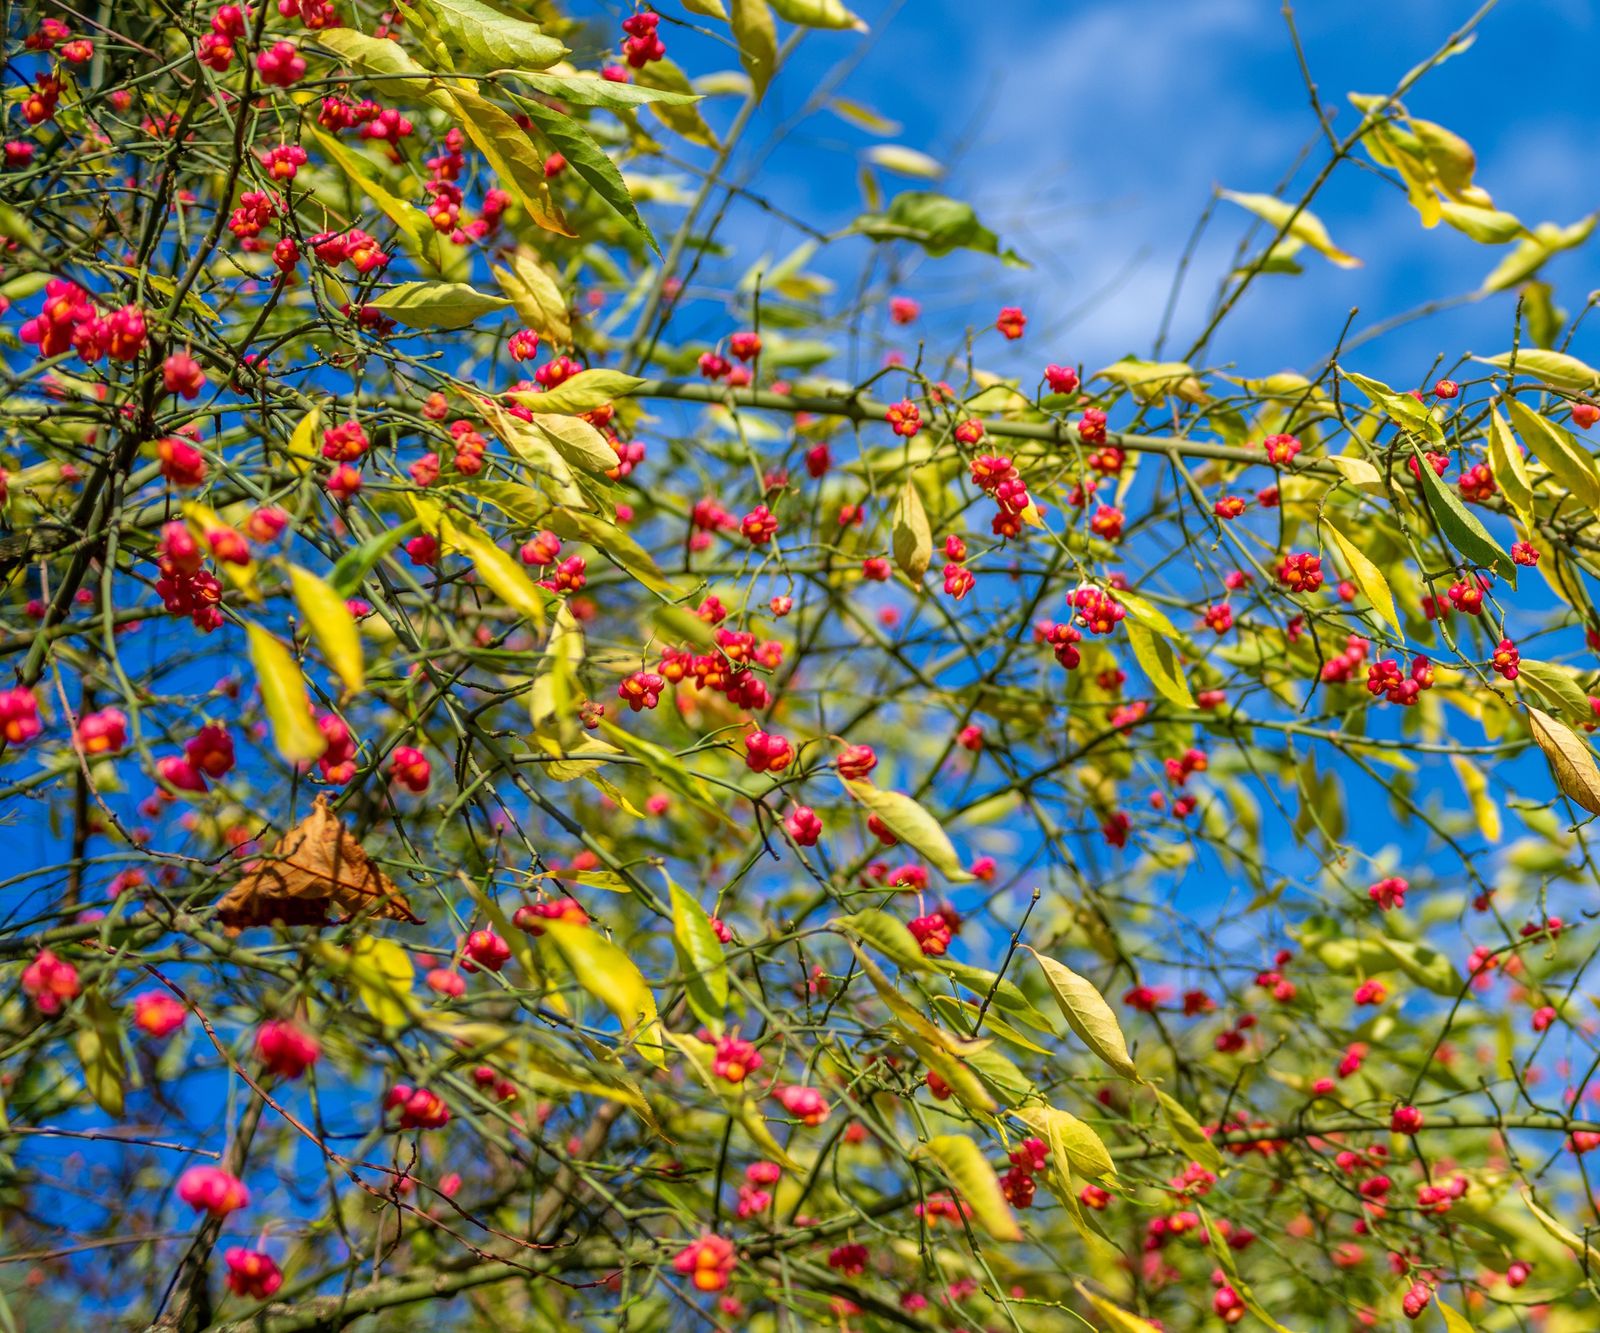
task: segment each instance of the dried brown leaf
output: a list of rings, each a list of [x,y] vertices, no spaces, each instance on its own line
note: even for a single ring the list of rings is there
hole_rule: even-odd
[[[274,850],[260,861],[218,901],[218,920],[230,930],[271,923],[324,925],[332,908],[346,921],[360,913],[377,918],[421,924],[396,886],[369,858],[362,845],[329,809],[325,795],[318,795],[310,814],[283,837]]]

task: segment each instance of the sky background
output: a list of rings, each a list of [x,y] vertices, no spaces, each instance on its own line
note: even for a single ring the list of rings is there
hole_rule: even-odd
[[[864,1],[855,6],[873,27],[866,40],[849,33],[811,36],[774,86],[753,130],[757,137],[788,119],[841,57],[861,57],[839,90],[903,126],[886,140],[926,152],[950,169],[940,188],[977,206],[984,221],[1034,264],[1032,270],[1006,269],[980,257],[959,255],[923,263],[907,289],[924,302],[930,339],[945,326],[984,321],[1003,300],[1024,304],[1033,323],[1008,364],[991,339],[986,361],[997,370],[1071,360],[1095,368],[1131,351],[1148,355],[1180,254],[1215,187],[1270,193],[1317,131],[1284,18],[1274,0],[1108,0],[1099,4],[1021,0],[978,6],[953,0]],[[1598,205],[1600,189],[1584,162],[1600,126],[1591,65],[1597,13],[1584,0],[1504,0],[1480,26],[1476,46],[1427,76],[1406,107],[1463,135],[1479,153],[1478,182],[1527,224],[1576,221]],[[1263,280],[1230,320],[1214,356],[1257,373],[1305,367],[1330,350],[1351,306],[1360,306],[1357,328],[1421,302],[1474,289],[1503,254],[1443,227],[1426,232],[1401,192],[1373,171],[1345,165],[1314,205],[1339,245],[1365,260],[1362,269],[1342,270],[1306,251],[1304,275]],[[1476,8],[1447,0],[1318,0],[1295,15],[1312,73],[1342,135],[1356,123],[1348,92],[1386,93]],[[874,139],[826,113],[791,133],[769,160],[761,188],[803,218],[839,225],[860,212],[859,155]],[[1507,350],[1515,295],[1501,294],[1368,347],[1359,365],[1383,379],[1406,380],[1404,357],[1446,354]],[[1223,203],[1200,247],[1177,315],[1174,342],[1180,352],[1198,328],[1251,216]],[[1561,305],[1576,311],[1600,281],[1600,257],[1577,252],[1546,268]],[[1319,144],[1285,196],[1295,199],[1327,155]],[[698,75],[716,54],[683,40],[683,62]],[[767,221],[777,255],[798,238]],[[883,174],[885,187],[924,186]]]

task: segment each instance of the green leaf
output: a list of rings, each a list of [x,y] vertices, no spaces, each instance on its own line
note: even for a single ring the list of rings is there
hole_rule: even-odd
[[[904,794],[879,788],[866,781],[840,779],[851,796],[878,818],[898,839],[916,852],[951,883],[970,882],[973,877],[962,864],[941,823],[912,798]]]
[[[1568,726],[1538,709],[1528,706],[1527,711],[1533,738],[1549,762],[1560,789],[1582,808],[1594,814],[1600,814],[1600,771],[1587,744]]]
[[[508,15],[477,0],[419,0],[423,7],[433,18],[441,35],[453,53],[467,56],[489,68],[544,69],[555,64],[571,52],[557,40],[543,33],[538,25],[525,19]]]
[[[1195,404],[1205,403],[1208,399],[1205,385],[1191,366],[1181,362],[1153,362],[1131,357],[1126,357],[1090,375],[1090,380],[1107,379],[1128,389],[1140,403],[1159,402],[1169,397],[1176,397],[1183,401]]]
[[[308,762],[322,756],[328,742],[314,720],[304,679],[299,666],[286,646],[261,626],[249,623],[247,631],[249,653],[260,687],[264,706],[278,753],[290,763]]]
[[[1426,497],[1428,510],[1446,539],[1472,564],[1497,571],[1514,589],[1516,585],[1516,566],[1459,498],[1455,490],[1442,482],[1414,442],[1411,448],[1416,459],[1423,493]]]
[[[971,206],[943,195],[924,191],[905,191],[896,197],[885,212],[860,216],[853,225],[853,230],[876,241],[908,240],[920,245],[932,255],[942,256],[958,248],[968,248],[1014,261],[1015,257],[1009,250],[1002,254],[997,236],[981,224]]]
[[[1512,214],[1489,207],[1448,201],[1440,204],[1442,220],[1482,244],[1504,244],[1527,234],[1523,224]]]
[[[548,342],[563,345],[571,344],[572,334],[567,300],[557,280],[533,251],[526,247],[519,247],[511,254],[507,267],[493,266],[492,272],[524,323]]]
[[[775,71],[778,52],[776,31],[772,12],[766,0],[729,0],[732,29],[738,44],[740,60],[751,81],[755,97],[759,99],[764,93]]]
[[[909,579],[920,583],[931,562],[933,547],[931,530],[921,496],[912,478],[907,478],[897,495],[892,516],[892,545],[896,562]]]
[[[1535,1203],[1530,1190],[1524,1188],[1521,1192],[1525,1205],[1543,1230],[1559,1243],[1571,1251],[1574,1258],[1586,1271],[1600,1267],[1600,1251]]]
[[[1404,639],[1403,631],[1390,587],[1383,573],[1360,549],[1355,543],[1325,518],[1324,525],[1356,583],[1373,607],[1393,628],[1398,639]]]
[[[878,909],[868,909],[863,911],[836,919],[832,924],[849,932],[878,949],[878,951],[904,969],[919,971],[931,970],[934,961],[924,955],[916,939],[900,919]]]
[[[674,941],[690,1007],[701,1021],[716,1031],[721,1030],[728,997],[729,982],[724,949],[708,915],[695,898],[668,878],[672,912]]]
[[[1488,432],[1487,457],[1492,473],[1509,502],[1525,522],[1530,518],[1533,492],[1522,449],[1511,433],[1509,426],[1496,407],[1492,407]]]
[[[506,299],[481,292],[467,284],[454,282],[407,282],[385,290],[367,303],[368,307],[381,311],[403,325],[418,329],[455,330],[468,327],[485,315],[508,308],[512,303]]]
[[[386,100],[414,104],[423,102],[444,106],[444,95],[434,74],[419,63],[395,40],[369,36],[350,27],[336,27],[317,31],[314,35],[315,44],[336,54],[345,65],[366,76],[373,88]]]
[[[640,216],[633,199],[616,165],[578,121],[535,100],[523,99],[518,104],[539,129],[566,159],[569,167],[589,185],[599,199],[646,243],[650,249],[659,253],[659,248],[650,229]]]
[[[1519,665],[1518,684],[1525,689],[1530,689],[1540,697],[1553,712],[1564,714],[1572,724],[1589,721],[1593,716],[1586,691],[1580,683],[1580,676],[1571,668],[1539,660],[1523,659]]]
[[[1456,997],[1461,992],[1461,980],[1455,966],[1447,956],[1427,945],[1380,935],[1376,942],[1380,947],[1408,977],[1437,994]]]
[[[292,593],[301,615],[310,627],[330,665],[350,693],[360,691],[365,684],[363,654],[359,630],[343,596],[329,583],[310,571],[291,564],[289,570]]]
[[[618,467],[618,455],[600,432],[586,420],[576,416],[534,412],[527,425],[541,433],[552,448],[571,465],[585,471],[602,475]]]
[[[654,1064],[665,1067],[656,1004],[647,982],[627,954],[602,936],[595,927],[554,920],[544,922],[545,936],[566,963],[580,986],[610,1009],[622,1023],[626,1037],[636,1041],[638,1051]]]
[[[999,1180],[977,1144],[965,1135],[951,1134],[932,1137],[913,1152],[912,1158],[931,1158],[940,1168],[972,1211],[973,1218],[995,1239],[1003,1241],[1021,1241],[1023,1236],[1000,1187]]]
[[[1030,949],[1044,973],[1050,990],[1070,1028],[1101,1061],[1119,1075],[1137,1082],[1143,1081],[1130,1056],[1116,1015],[1099,991],[1089,981],[1057,961]]]
[[[1507,403],[1512,425],[1519,436],[1558,481],[1571,492],[1574,499],[1586,509],[1593,510],[1600,502],[1600,478],[1593,456],[1565,430],[1530,408],[1519,399],[1511,398]]]
[[[128,1077],[122,1027],[115,1012],[99,988],[92,986],[85,991],[82,1006],[77,1016],[78,1029],[72,1041],[83,1072],[85,1087],[98,1105],[109,1115],[119,1118],[123,1115]]]
[[[867,25],[837,0],[770,0],[771,6],[779,18],[800,26],[829,29],[851,29],[866,32]]]
[[[327,582],[341,598],[350,598],[358,592],[367,574],[391,551],[419,531],[421,526],[418,520],[413,519],[393,528],[386,529],[340,557],[330,572]]]
[[[639,583],[654,592],[664,595],[673,594],[672,585],[661,573],[653,558],[629,533],[614,523],[598,515],[579,510],[557,509],[546,515],[546,522],[551,531],[564,539],[587,541],[603,554],[622,568]]]
[[[1214,1173],[1221,1173],[1224,1167],[1221,1153],[1205,1134],[1199,1123],[1189,1110],[1174,1098],[1159,1088],[1153,1088],[1171,1131],[1181,1150],[1186,1156]]]
[[[1253,194],[1222,190],[1219,197],[1241,206],[1273,226],[1279,233],[1303,242],[1338,266],[1348,268],[1360,266],[1362,261],[1342,250],[1333,243],[1323,222],[1308,210],[1302,209],[1296,214],[1294,206],[1269,194]]]
[[[1013,1113],[1049,1145],[1052,1159],[1065,1162],[1079,1175],[1091,1180],[1117,1175],[1115,1163],[1101,1138],[1088,1124],[1067,1112],[1046,1105],[1017,1108]]]
[[[644,381],[637,377],[609,369],[589,369],[580,372],[554,388],[541,393],[521,392],[511,395],[517,402],[537,412],[567,415],[578,415],[592,411],[618,398],[628,397]]]

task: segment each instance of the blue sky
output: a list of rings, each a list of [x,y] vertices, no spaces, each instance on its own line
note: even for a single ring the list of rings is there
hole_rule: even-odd
[[[1023,0],[979,7],[949,0],[855,6],[874,25],[870,48],[840,90],[903,125],[890,140],[929,153],[950,167],[942,189],[975,203],[986,221],[1035,263],[1031,271],[1007,270],[977,258],[953,257],[923,264],[908,289],[925,300],[929,328],[984,320],[1003,298],[1025,304],[1034,322],[1009,368],[1071,358],[1095,367],[1130,351],[1148,353],[1179,255],[1214,187],[1270,192],[1317,129],[1283,18],[1273,0],[1111,0],[1098,4]],[[1407,106],[1463,135],[1479,153],[1478,181],[1526,223],[1574,221],[1600,204],[1600,189],[1582,164],[1600,126],[1600,105],[1590,94],[1595,12],[1581,0],[1506,0],[1480,25],[1477,45],[1426,78]],[[1362,308],[1357,327],[1425,300],[1474,288],[1502,253],[1443,228],[1426,233],[1399,191],[1369,171],[1345,166],[1315,205],[1337,242],[1366,261],[1360,270],[1340,270],[1309,254],[1304,275],[1266,280],[1235,314],[1216,354],[1258,373],[1304,366],[1329,350],[1351,305]],[[1355,122],[1347,92],[1386,93],[1476,8],[1443,0],[1317,2],[1296,14],[1312,72],[1342,134]],[[858,154],[874,139],[825,114],[798,130],[772,157],[762,186],[807,220],[841,223],[859,211]],[[1361,361],[1373,373],[1411,358],[1470,350],[1488,354],[1508,348],[1514,296],[1504,294],[1368,348]],[[1177,334],[1194,331],[1250,217],[1224,204],[1201,247],[1178,314]],[[851,33],[810,37],[755,124],[758,132],[790,116],[835,61],[862,41]],[[1546,270],[1563,305],[1574,311],[1600,282],[1600,260],[1580,252],[1560,258]]]

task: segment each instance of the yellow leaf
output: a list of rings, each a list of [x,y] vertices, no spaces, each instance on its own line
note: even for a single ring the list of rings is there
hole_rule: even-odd
[[[1100,1137],[1088,1124],[1067,1112],[1047,1105],[1016,1109],[1013,1114],[1036,1132],[1050,1147],[1052,1160],[1065,1163],[1080,1175],[1092,1179],[1116,1175],[1115,1163]]]
[[[1585,508],[1592,509],[1600,504],[1600,477],[1593,456],[1564,429],[1528,407],[1520,399],[1510,398],[1508,406],[1512,424],[1523,440],[1555,478],[1572,493],[1574,499]]]
[[[1170,1128],[1182,1151],[1190,1158],[1215,1173],[1220,1173],[1224,1166],[1220,1152],[1210,1141],[1191,1112],[1174,1098],[1157,1087],[1154,1091],[1162,1108]]]
[[[1079,1294],[1106,1323],[1106,1333],[1157,1333],[1156,1327],[1148,1321],[1125,1310],[1091,1291],[1080,1281],[1074,1284]]]
[[[915,582],[921,581],[931,563],[933,544],[929,521],[918,490],[913,480],[908,477],[897,496],[892,517],[892,544],[896,562],[904,573]]]
[[[471,561],[486,586],[509,607],[519,612],[537,627],[544,625],[546,603],[552,599],[548,591],[540,588],[517,561],[498,546],[471,519],[440,517],[439,534],[447,546],[459,551]]]
[[[1438,1300],[1437,1304],[1440,1312],[1444,1319],[1447,1333],[1474,1333],[1473,1325],[1461,1314],[1448,1305],[1442,1300]]]
[[[462,127],[495,171],[498,184],[513,194],[532,220],[543,229],[567,236],[573,235],[552,201],[543,166],[544,160],[527,133],[505,112],[469,88],[454,86],[445,95],[454,103]]]
[[[1197,706],[1186,680],[1175,649],[1167,639],[1130,617],[1123,624],[1136,658],[1158,692],[1180,708],[1192,710]]]
[[[540,413],[575,415],[590,412],[618,398],[628,397],[644,380],[612,369],[588,369],[580,372],[553,388],[542,392],[520,391],[509,395],[518,403]]]
[[[1403,632],[1389,584],[1382,572],[1357,546],[1330,521],[1324,518],[1324,525],[1358,586],[1377,612],[1393,627],[1397,638],[1403,638]]]
[[[415,975],[414,966],[406,950],[395,941],[366,936],[357,939],[349,949],[346,965],[349,977],[365,1007],[386,1027],[403,1027],[417,1006],[411,991]]]
[[[1489,466],[1501,489],[1526,526],[1530,525],[1532,514],[1532,487],[1522,449],[1512,434],[1508,424],[1495,406],[1491,408],[1487,449]]]
[[[207,506],[197,501],[186,500],[181,503],[181,510],[191,532],[204,550],[209,550],[209,534],[213,532],[234,532],[233,527]],[[260,593],[257,584],[258,563],[252,558],[244,564],[218,559],[215,563],[226,580],[251,602],[260,602]]]
[[[617,453],[595,427],[581,417],[535,412],[529,425],[542,433],[550,445],[571,465],[593,473],[604,474],[618,466],[619,460]]]
[[[640,1053],[653,1063],[665,1067],[656,1004],[647,982],[629,956],[591,926],[561,921],[544,922],[545,938],[552,943],[582,988],[609,1008],[623,1025],[625,1039],[634,1042]]]
[[[247,628],[249,652],[260,687],[264,706],[272,731],[275,745],[282,757],[292,763],[308,762],[320,757],[328,742],[314,721],[303,675],[293,656],[284,644],[262,627],[251,623]]]
[[[1526,706],[1534,739],[1549,761],[1558,785],[1565,794],[1590,813],[1600,814],[1600,772],[1586,743],[1565,724],[1536,708]]]
[[[929,864],[952,883],[970,882],[973,877],[962,864],[941,823],[912,798],[904,794],[879,788],[867,781],[841,779],[851,796],[878,818],[902,842],[922,856]]]
[[[1024,1237],[1005,1199],[999,1181],[978,1145],[965,1135],[951,1134],[932,1137],[913,1152],[913,1158],[928,1157],[936,1163],[955,1187],[963,1201],[971,1208],[973,1217],[992,1237],[1002,1241],[1020,1241]]]
[[[1325,226],[1314,214],[1303,208],[1296,216],[1294,206],[1271,195],[1246,193],[1222,190],[1219,196],[1250,211],[1283,233],[1287,225],[1286,235],[1302,241],[1338,266],[1347,268],[1360,266],[1362,261],[1339,248],[1332,242]]]
[[[1142,1081],[1129,1053],[1116,1015],[1100,993],[1089,981],[1057,961],[1030,949],[1043,970],[1050,989],[1071,1029],[1098,1058],[1116,1073],[1135,1081]]]
[[[1600,1266],[1600,1249],[1584,1241],[1581,1237],[1535,1203],[1531,1193],[1525,1188],[1521,1194],[1525,1204],[1539,1225],[1553,1238],[1573,1252],[1574,1257],[1588,1271]]]
[[[331,666],[350,693],[360,691],[364,685],[363,654],[359,630],[343,598],[330,584],[316,574],[295,565],[289,565],[292,593],[301,614],[309,625]]]
[[[775,70],[778,52],[775,23],[767,0],[730,0],[731,25],[738,44],[740,61],[751,80],[755,97],[759,99],[764,92]]]
[[[85,1086],[97,1104],[111,1116],[119,1118],[123,1115],[128,1077],[121,1025],[114,1010],[96,986],[86,991],[73,1045],[83,1071]]]
[[[563,346],[573,341],[567,301],[556,279],[530,248],[520,246],[509,258],[508,267],[495,267],[491,270],[526,326],[548,341]]]
[[[1451,755],[1452,764],[1470,801],[1481,832],[1488,842],[1498,842],[1502,836],[1502,822],[1499,808],[1489,792],[1487,778],[1470,760],[1460,755]]]

